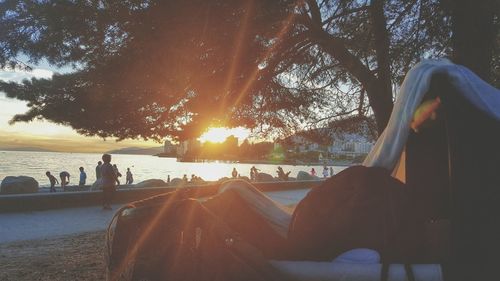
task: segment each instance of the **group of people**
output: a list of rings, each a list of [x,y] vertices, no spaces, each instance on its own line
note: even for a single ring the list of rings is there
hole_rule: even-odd
[[[191,175],[191,179],[189,181],[187,176],[188,175],[184,174],[182,180],[186,183],[190,182],[193,183],[197,181],[203,181],[203,179],[201,177],[197,176],[194,174]],[[170,175],[168,175],[167,182],[168,183],[170,183]]]
[[[71,176],[69,172],[65,171],[59,173],[60,182],[54,175],[53,176],[49,170],[45,173],[49,180],[50,184],[50,192],[56,192],[56,184],[60,184],[63,192],[68,184],[69,184]],[[83,167],[79,167],[79,181],[78,186],[85,186],[87,181],[87,175]],[[104,172],[102,172],[103,162],[99,160],[95,169],[96,177],[96,181],[100,181]],[[111,167],[113,172],[115,176],[115,183],[120,186],[120,182],[119,178],[123,176],[119,171],[117,165],[113,164]],[[127,168],[126,177],[126,184],[132,184],[134,180],[133,175],[129,168]]]
[[[322,174],[324,178],[331,177],[335,174],[334,173],[333,167],[328,168],[327,166],[324,166]],[[310,174],[313,176],[316,176],[316,172],[314,168],[311,168]]]
[[[121,183],[119,179],[122,175],[118,169],[117,165],[113,163],[112,168],[116,176],[116,181],[117,185],[120,185]],[[131,184],[134,182],[133,175],[130,169],[131,168],[127,168],[126,175],[126,180],[125,184]],[[103,164],[102,161],[98,161],[98,164],[95,169],[96,171],[96,180],[100,180],[102,173],[101,168]]]
[[[63,171],[59,174],[60,180],[60,182],[58,181],[56,177],[51,174],[49,170],[45,173],[49,180],[50,184],[50,192],[56,192],[56,190],[55,185],[60,183],[61,187],[64,191],[70,180],[70,176],[69,172],[65,171]],[[84,186],[86,182],[87,176],[85,171],[83,167],[78,168],[80,172],[79,181],[79,186]]]

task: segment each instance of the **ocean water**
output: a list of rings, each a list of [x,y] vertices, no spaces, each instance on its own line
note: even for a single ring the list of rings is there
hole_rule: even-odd
[[[161,179],[166,181],[168,175],[172,178],[181,178],[185,174],[190,178],[194,174],[208,181],[217,180],[223,177],[231,177],[232,168],[236,168],[240,175],[249,177],[250,167],[255,166],[262,172],[276,176],[276,167],[281,166],[285,172],[291,171],[290,177],[295,177],[299,171],[309,171],[314,167],[318,176],[322,176],[323,166],[312,166],[230,163],[221,161],[207,162],[179,162],[174,158],[161,158],[157,156],[116,154],[112,156],[112,164],[116,164],[122,176],[120,180],[123,184],[125,180],[126,167],[130,168],[133,174],[135,183],[148,179]],[[95,182],[95,167],[103,154],[91,153],[38,152],[16,151],[0,151],[0,182],[7,176],[29,176],[35,178],[41,187],[49,186],[49,181],[45,174],[48,170],[58,179],[60,171],[66,171],[70,173],[70,185],[78,185],[79,175],[79,167],[84,167],[87,174],[87,185]],[[335,174],[345,168],[341,166],[333,166]]]

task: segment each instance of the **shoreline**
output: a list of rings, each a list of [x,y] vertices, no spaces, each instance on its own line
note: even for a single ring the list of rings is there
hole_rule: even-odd
[[[201,159],[194,161],[179,161],[179,158],[175,157],[168,157],[164,156],[152,155],[161,158],[166,158],[177,159],[178,162],[189,163],[211,163],[215,162],[230,163],[246,164],[269,165],[277,165],[277,166],[281,165],[302,166],[333,166],[346,167],[360,164],[362,163],[354,163],[351,161],[339,161],[317,162],[279,162],[267,160],[232,160],[226,159],[228,160],[220,159]]]

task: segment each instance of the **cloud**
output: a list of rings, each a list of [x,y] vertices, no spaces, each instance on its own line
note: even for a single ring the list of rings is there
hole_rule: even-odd
[[[141,147],[145,148],[152,147],[158,147],[160,144],[153,142],[147,142],[134,140],[130,140],[118,142],[114,140],[107,140],[105,141],[97,137],[83,137],[76,134],[73,136],[53,136],[34,134],[27,134],[23,132],[11,132],[0,130],[0,135],[3,135],[0,139],[0,148],[37,147],[56,151],[67,152],[99,152],[99,153],[111,150],[128,147]]]
[[[15,99],[7,98],[3,92],[0,92],[0,147],[39,147],[57,151],[78,152],[102,152],[131,146],[140,147],[151,147],[158,146],[158,143],[133,140],[128,140],[120,142],[116,142],[112,140],[105,141],[96,137],[85,137],[78,134],[70,127],[54,124],[47,121],[36,120],[26,123],[22,122],[12,125],[8,125],[8,121],[16,114],[25,113],[28,109],[26,102]],[[10,82],[20,82],[25,79],[38,78],[52,78],[54,71],[43,68],[36,68],[31,71],[11,70],[0,70],[0,80]],[[60,68],[56,71],[60,72]]]
[[[54,72],[50,70],[46,69],[38,68],[36,68],[31,71],[17,70],[0,70],[0,80],[8,82],[21,82],[22,80],[34,78],[43,78],[48,79],[52,78]]]

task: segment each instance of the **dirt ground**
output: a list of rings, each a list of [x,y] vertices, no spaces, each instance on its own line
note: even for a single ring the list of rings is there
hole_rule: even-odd
[[[59,281],[74,280],[78,281],[83,280],[105,280],[104,259],[104,232],[100,231],[40,240],[33,240],[0,244],[0,280],[5,281]]]

